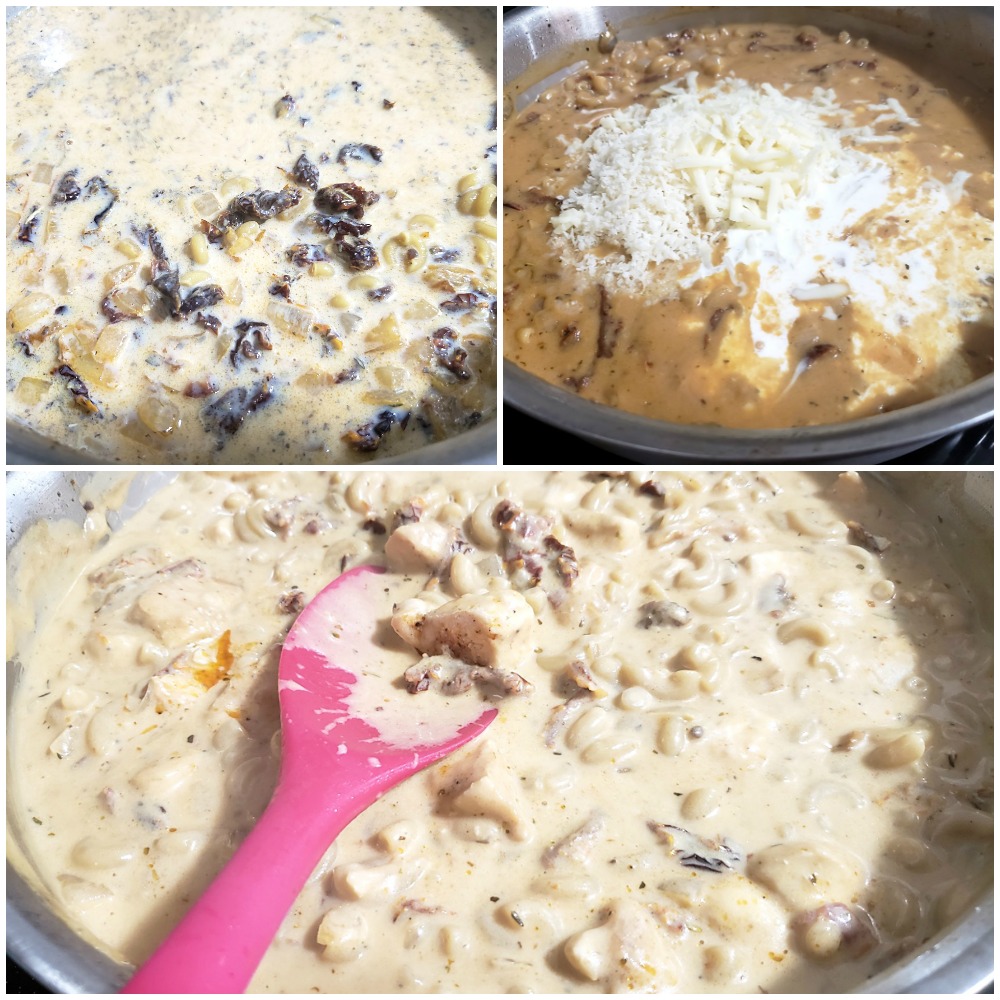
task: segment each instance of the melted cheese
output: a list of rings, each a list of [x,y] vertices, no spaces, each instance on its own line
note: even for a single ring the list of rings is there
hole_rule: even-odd
[[[284,598],[294,589],[307,601],[348,565],[386,565],[357,628],[379,646],[350,705],[386,733],[498,698],[497,689],[407,694],[398,681],[419,656],[390,630],[419,605],[449,629],[447,645],[466,662],[503,662],[525,680],[483,737],[387,793],[346,828],[303,888],[251,983],[251,991],[318,993],[537,992],[550,994],[623,991],[843,993],[934,935],[986,886],[992,861],[992,639],[931,527],[878,485],[855,475],[630,473],[610,479],[583,473],[322,474],[294,470],[280,473],[187,473],[160,491],[116,532],[97,493],[83,532],[50,520],[32,527],[12,556],[10,655],[22,670],[12,695],[8,818],[52,904],[111,954],[130,963],[145,959],[251,828],[274,787],[280,759],[277,655],[293,617]],[[422,570],[390,541],[400,530],[430,527]],[[191,670],[201,650],[225,667],[200,684]],[[186,674],[191,680],[161,702],[157,688]],[[938,488],[961,489],[961,480],[942,476]]]

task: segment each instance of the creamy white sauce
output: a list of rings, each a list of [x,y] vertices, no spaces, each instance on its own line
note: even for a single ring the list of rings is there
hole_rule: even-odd
[[[131,7],[112,8],[28,8],[8,20],[7,217],[8,416],[98,459],[132,462],[356,462],[405,452],[475,426],[495,410],[495,215],[489,195],[495,180],[495,11],[485,8]],[[302,154],[318,169],[318,187],[351,182],[380,197],[362,215],[377,264],[355,271],[313,222],[314,193],[290,175]],[[240,194],[288,187],[303,195],[298,205],[260,224],[251,219],[228,237],[247,246],[210,243],[197,250],[202,220],[213,221]],[[154,285],[148,228],[156,229],[171,268],[178,268],[182,297],[216,285],[226,298],[173,320]],[[321,247],[323,260],[302,266],[288,258],[291,246]],[[247,321],[267,323],[265,343],[252,330],[241,347],[237,327]],[[80,190],[70,201],[53,201],[69,173]],[[344,438],[366,427],[370,451]],[[196,322],[198,312],[219,320],[218,331]],[[111,191],[117,198],[98,226],[94,218],[109,202]]]
[[[305,885],[253,980],[254,991],[312,992],[528,992],[842,992],[919,946],[974,901],[992,865],[992,639],[933,529],[883,488],[853,475],[632,473],[611,479],[591,474],[394,475],[187,473],[161,491],[119,531],[109,533],[101,504],[89,513],[86,530],[44,523],[29,531],[12,559],[10,653],[24,670],[10,706],[8,819],[54,906],[122,962],[145,958],[255,823],[274,785],[280,760],[277,653],[294,616],[280,602],[299,591],[308,600],[347,567],[389,561],[371,635],[383,652],[360,706],[434,716],[444,705],[435,687],[410,696],[399,688],[403,670],[420,661],[388,628],[395,605],[441,613],[460,596],[467,612],[480,602],[498,669],[519,673],[529,689],[505,698],[475,687],[450,701],[462,711],[499,701],[500,716],[482,738],[387,794],[348,827]],[[516,589],[534,612],[522,635],[497,610],[495,595]],[[449,651],[462,656],[464,635],[452,631]]]

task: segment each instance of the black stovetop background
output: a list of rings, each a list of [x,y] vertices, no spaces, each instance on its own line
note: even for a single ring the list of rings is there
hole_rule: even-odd
[[[648,461],[639,462],[618,455],[532,417],[507,404],[503,413],[503,457],[506,464],[584,465],[592,467],[612,465],[661,464]],[[994,422],[990,419],[891,460],[886,465],[992,466],[994,462]]]

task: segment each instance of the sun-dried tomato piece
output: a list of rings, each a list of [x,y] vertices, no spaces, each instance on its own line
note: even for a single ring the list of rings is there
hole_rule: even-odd
[[[302,243],[293,245],[286,250],[286,255],[290,261],[301,267],[306,267],[315,262],[331,260],[323,246],[316,244],[306,244]]]
[[[223,434],[234,435],[239,429],[247,417],[275,397],[268,378],[251,386],[239,386],[230,390],[202,409],[202,420],[208,430],[214,430]]]
[[[468,357],[468,353],[458,342],[459,335],[455,330],[446,327],[439,329],[432,334],[430,340],[434,355],[440,365],[453,374],[461,381],[465,381],[471,378],[472,373],[465,363]]]
[[[344,165],[348,159],[379,163],[383,157],[383,152],[379,147],[365,143],[348,143],[343,146],[337,156],[337,163]]]
[[[67,203],[76,200],[81,195],[81,189],[76,179],[76,170],[72,170],[63,175],[57,186],[52,198],[52,203],[55,204]]]
[[[370,452],[377,450],[381,444],[384,437],[390,431],[397,421],[397,416],[393,410],[387,409],[381,411],[369,422],[343,435],[342,439],[357,451]]]
[[[270,191],[259,189],[255,191],[238,195],[231,200],[228,207],[216,220],[216,225],[224,230],[248,221],[263,222],[298,204],[302,197],[301,191],[287,186],[282,191]]]
[[[376,192],[371,192],[352,182],[342,182],[320,189],[317,193],[314,200],[317,210],[329,215],[348,214],[357,220],[363,217],[365,208],[377,202],[380,196]]]
[[[304,152],[298,159],[293,167],[292,176],[295,181],[314,192],[318,190],[319,172],[317,166],[310,161]]]

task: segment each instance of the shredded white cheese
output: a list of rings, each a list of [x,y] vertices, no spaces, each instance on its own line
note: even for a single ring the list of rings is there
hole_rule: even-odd
[[[660,103],[651,108],[636,105],[608,113],[588,137],[570,143],[566,155],[588,165],[585,180],[565,196],[552,223],[554,237],[583,274],[607,286],[649,296],[671,295],[707,276],[723,272],[740,287],[738,266],[750,266],[759,281],[747,318],[755,352],[787,368],[788,332],[809,301],[841,299],[867,311],[887,334],[901,335],[924,312],[963,317],[973,311],[974,291],[949,292],[937,278],[938,264],[981,254],[993,229],[988,220],[969,220],[960,233],[953,224],[952,208],[962,199],[968,174],[958,171],[947,185],[899,159],[899,136],[858,124],[851,109],[839,105],[833,92],[816,87],[808,99],[790,97],[771,86],[728,78],[701,89],[693,72],[681,82],[662,88]],[[858,225],[870,214],[896,222],[877,245],[857,236]],[[875,123],[916,124],[897,100],[864,108],[878,114]]]
[[[875,158],[846,146],[844,140],[860,133],[849,111],[838,106],[831,91],[816,88],[811,100],[789,98],[767,83],[758,88],[733,78],[700,90],[694,72],[681,83],[662,88],[663,99],[657,107],[633,106],[608,114],[590,136],[569,146],[568,155],[589,158],[588,178],[565,199],[553,224],[554,232],[578,251],[589,251],[602,242],[620,249],[620,259],[601,259],[601,268],[628,284],[643,284],[649,266],[669,262],[709,259],[720,234],[732,230],[773,230],[778,222],[786,229],[793,214],[801,227],[811,221],[799,208],[823,208],[831,190],[845,187],[856,193],[885,169]]]

